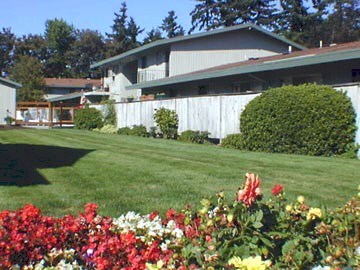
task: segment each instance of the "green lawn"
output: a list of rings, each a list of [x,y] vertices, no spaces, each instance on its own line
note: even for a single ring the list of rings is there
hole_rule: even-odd
[[[243,181],[245,172],[253,172],[260,175],[265,193],[269,195],[269,189],[276,183],[283,184],[289,197],[294,198],[300,194],[305,195],[310,205],[326,204],[332,207],[345,203],[349,198],[357,193],[360,171],[360,161],[335,158],[327,158],[277,154],[243,152],[212,146],[197,145],[171,141],[115,135],[109,135],[69,129],[38,130],[28,129],[15,129],[13,130],[0,130],[0,210],[18,208],[27,203],[32,203],[41,208],[44,213],[57,215],[74,214],[82,210],[85,203],[94,202],[99,205],[101,214],[116,216],[125,211],[133,210],[143,213],[158,210],[163,213],[170,207],[179,209],[188,204],[197,205],[201,198],[209,196],[224,189],[231,199]]]

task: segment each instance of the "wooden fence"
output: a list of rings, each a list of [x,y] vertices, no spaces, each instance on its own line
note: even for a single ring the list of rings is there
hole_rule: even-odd
[[[252,94],[232,95],[221,95],[194,97],[178,98],[159,100],[133,102],[129,103],[120,103],[116,104],[118,127],[130,127],[134,125],[144,125],[148,129],[155,125],[153,118],[154,110],[163,107],[170,109],[175,110],[179,118],[179,133],[188,130],[193,130],[206,131],[210,132],[210,137],[222,139],[228,134],[239,133],[240,123],[240,114],[247,103],[261,93],[250,93]]]

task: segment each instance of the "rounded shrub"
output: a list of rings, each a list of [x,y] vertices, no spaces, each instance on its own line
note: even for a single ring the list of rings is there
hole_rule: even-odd
[[[98,110],[94,108],[91,108],[87,107],[76,111],[75,115],[74,124],[75,128],[81,129],[92,130],[96,128],[102,128],[103,124],[103,118],[102,113]]]
[[[240,119],[241,126],[240,128],[243,138],[244,147],[249,150],[258,151],[315,155],[336,155],[344,153],[354,142],[356,128],[355,123],[355,113],[350,100],[344,93],[338,92],[330,87],[322,85],[310,84],[295,86],[286,86],[272,89],[257,97],[250,102],[242,113]]]
[[[231,134],[227,135],[223,140],[222,138],[221,145],[222,147],[227,148],[239,149],[240,150],[245,148],[244,146],[243,137],[241,133],[237,133],[239,134]]]

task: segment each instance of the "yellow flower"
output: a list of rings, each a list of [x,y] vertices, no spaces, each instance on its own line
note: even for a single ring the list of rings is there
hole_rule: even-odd
[[[297,200],[300,204],[303,204],[305,201],[305,197],[303,196],[299,196],[298,195]]]
[[[234,256],[236,257],[231,258],[228,262],[229,265],[232,265],[240,269],[241,269],[242,265],[242,261],[240,257]]]
[[[310,208],[310,209],[307,215],[307,220],[315,220],[316,218],[320,218],[322,217],[322,213],[321,209],[317,208]]]
[[[285,209],[287,212],[291,212],[293,210],[293,206],[291,205],[286,205]]]
[[[228,262],[230,265],[234,265],[237,269],[244,270],[266,270],[271,265],[271,261],[267,260],[268,261],[262,261],[261,256],[257,256],[255,257],[250,257],[243,260],[240,260],[242,259],[238,257],[234,257]]]
[[[158,270],[162,269],[162,268],[164,264],[165,263],[161,260],[159,260],[156,265],[154,264],[146,263],[146,269],[149,270]]]

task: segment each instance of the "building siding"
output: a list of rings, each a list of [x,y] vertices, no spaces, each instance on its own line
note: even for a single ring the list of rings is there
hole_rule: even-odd
[[[226,33],[221,35],[220,37],[216,35],[198,39],[196,42],[192,41],[187,41],[176,43],[171,46],[170,61],[170,76],[174,76],[208,68],[224,64],[248,60],[250,58],[257,58],[282,53],[288,51],[288,46],[281,42],[263,34],[258,32],[246,30],[241,30],[234,33]]]
[[[0,123],[1,125],[6,124],[5,118],[9,115],[10,117],[15,118],[16,108],[16,89],[0,83]],[[6,113],[8,109],[9,113]]]

